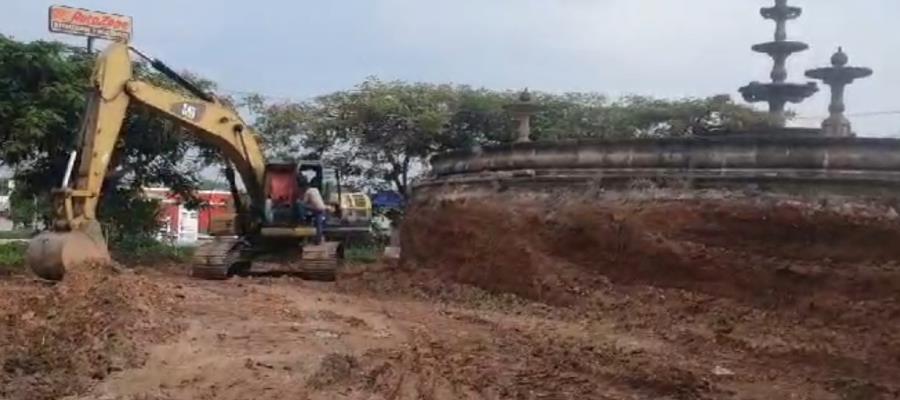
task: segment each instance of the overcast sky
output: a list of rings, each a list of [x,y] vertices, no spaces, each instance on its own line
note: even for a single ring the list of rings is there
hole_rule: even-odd
[[[79,44],[84,39],[47,33],[47,7],[56,3],[134,16],[134,44],[177,68],[200,72],[230,91],[252,91],[279,98],[303,99],[352,86],[371,74],[386,79],[468,84],[498,89],[531,88],[544,91],[593,91],[616,95],[631,93],[665,97],[705,96],[726,93],[740,99],[736,89],[752,80],[766,81],[772,64],[767,56],[751,52],[750,45],[772,39],[774,24],[759,17],[758,8],[774,3],[770,0],[272,0],[241,1],[179,0],[67,0],[3,0],[0,10],[0,32],[24,40],[51,38]],[[789,80],[804,81],[803,70],[825,65],[838,45],[843,45],[853,64],[874,68],[875,76],[857,82],[847,91],[848,112],[858,134],[869,136],[900,136],[900,115],[853,116],[865,112],[900,111],[900,0],[791,0],[790,4],[804,7],[804,16],[788,25],[789,39],[809,42],[811,50],[793,56],[789,63]],[[818,94],[795,108],[803,118],[797,124],[816,126],[827,112],[828,90],[824,85]]]

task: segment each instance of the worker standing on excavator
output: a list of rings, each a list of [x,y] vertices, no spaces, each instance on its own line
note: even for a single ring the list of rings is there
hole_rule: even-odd
[[[321,244],[324,239],[324,225],[327,208],[320,192],[317,188],[311,186],[307,178],[302,174],[298,174],[297,180],[300,196],[298,203],[298,207],[300,211],[300,217],[305,218],[308,214],[313,217],[316,230],[315,244]]]

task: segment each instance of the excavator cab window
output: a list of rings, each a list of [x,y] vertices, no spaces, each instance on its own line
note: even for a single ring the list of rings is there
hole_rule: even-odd
[[[324,193],[323,182],[323,168],[320,163],[310,162],[302,162],[297,169],[297,175],[303,175],[309,183],[311,187],[317,188],[319,191]]]
[[[310,183],[310,187],[318,188],[326,204],[332,207],[330,213],[340,216],[342,212],[340,196],[340,182],[337,175],[337,171],[332,168],[325,168],[321,162],[317,161],[302,161],[298,167],[298,174],[304,175]]]
[[[338,188],[339,182],[337,178],[336,170],[329,168],[323,168],[323,180],[322,195],[326,202],[330,204],[339,204],[339,192]]]

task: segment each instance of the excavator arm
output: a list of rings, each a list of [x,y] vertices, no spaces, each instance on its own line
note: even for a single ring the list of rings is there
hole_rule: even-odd
[[[80,133],[79,165],[73,185],[69,185],[69,170],[61,188],[53,192],[56,216],[51,231],[43,233],[31,240],[26,259],[35,273],[46,279],[58,280],[62,278],[67,267],[89,261],[109,261],[109,255],[96,213],[104,179],[124,122],[129,104],[134,102],[152,109],[184,128],[199,140],[218,149],[239,174],[251,200],[242,214],[261,219],[265,200],[262,185],[265,172],[265,161],[258,137],[242,120],[236,111],[192,86],[179,76],[154,59],[153,66],[162,65],[161,71],[187,87],[196,97],[187,96],[134,79],[128,45],[113,42],[97,59],[91,80],[92,86]],[[244,229],[251,229],[251,222],[244,224]]]

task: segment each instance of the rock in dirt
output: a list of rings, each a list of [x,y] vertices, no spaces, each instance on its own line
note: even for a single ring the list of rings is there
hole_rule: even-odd
[[[313,375],[311,375],[307,381],[307,385],[316,389],[321,389],[334,384],[349,380],[359,365],[357,359],[352,355],[337,353],[330,353],[324,357],[320,363],[319,367]]]
[[[713,375],[718,376],[733,376],[734,372],[731,370],[727,368],[718,365],[714,367],[712,371]]]

